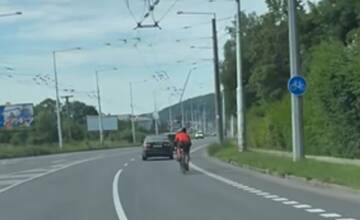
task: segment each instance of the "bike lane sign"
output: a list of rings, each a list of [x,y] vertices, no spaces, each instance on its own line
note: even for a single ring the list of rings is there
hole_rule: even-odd
[[[288,82],[288,88],[289,92],[296,96],[302,96],[305,92],[307,88],[307,83],[305,79],[301,76],[293,76],[295,77],[291,77]]]

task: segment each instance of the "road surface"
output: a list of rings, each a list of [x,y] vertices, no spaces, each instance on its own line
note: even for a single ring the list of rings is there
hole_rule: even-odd
[[[166,220],[189,219],[203,220],[234,219],[256,220],[263,219],[269,220],[290,219],[294,220],[315,219],[360,220],[360,201],[359,197],[324,189],[315,188],[287,180],[282,180],[234,167],[217,161],[206,156],[204,147],[210,140],[195,141],[193,150],[191,171],[185,175],[180,172],[178,165],[174,160],[158,159],[147,161],[142,161],[140,155],[141,148],[109,150],[15,159],[5,160],[0,160],[0,220],[100,220]]]

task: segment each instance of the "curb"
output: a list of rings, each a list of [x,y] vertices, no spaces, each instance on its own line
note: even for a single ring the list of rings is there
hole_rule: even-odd
[[[231,160],[224,161],[226,160],[221,160],[215,157],[210,155],[207,153],[209,157],[213,158],[219,161],[227,163],[234,166],[243,168],[252,171],[272,176],[280,178],[299,182],[307,184],[316,187],[318,187],[330,189],[334,189],[344,191],[348,193],[355,194],[360,196],[360,190],[355,189],[345,186],[326,182],[314,179],[310,179],[303,177],[296,176],[292,175],[288,175],[282,174],[272,171],[268,169],[263,169],[255,167],[245,164],[240,164],[230,159]]]

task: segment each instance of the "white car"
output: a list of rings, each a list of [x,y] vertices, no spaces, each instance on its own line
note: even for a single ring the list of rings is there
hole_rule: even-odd
[[[195,139],[203,139],[204,137],[204,136],[203,132],[199,131],[195,133]]]

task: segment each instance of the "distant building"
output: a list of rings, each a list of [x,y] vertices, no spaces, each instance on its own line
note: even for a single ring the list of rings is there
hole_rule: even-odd
[[[136,126],[142,128],[146,130],[151,130],[153,123],[153,119],[151,117],[141,116],[135,116],[135,118]],[[121,121],[130,121],[131,119],[131,114],[124,114],[122,115],[118,115],[118,120]]]

